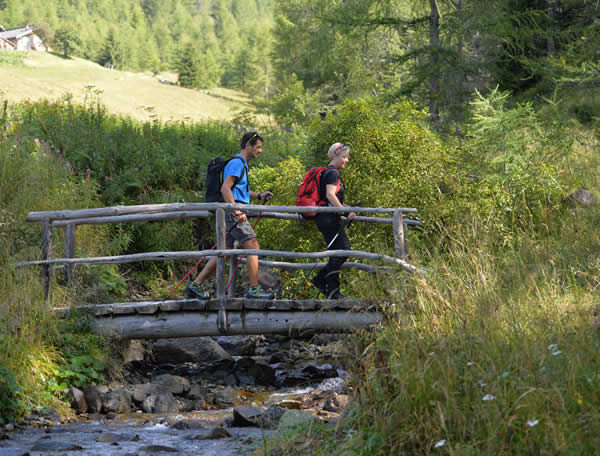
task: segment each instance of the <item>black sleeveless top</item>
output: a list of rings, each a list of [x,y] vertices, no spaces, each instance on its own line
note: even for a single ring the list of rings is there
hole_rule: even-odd
[[[321,173],[320,184],[320,196],[322,200],[326,202],[330,205],[326,197],[326,185],[333,185],[337,186],[339,179],[340,187],[336,195],[343,205],[344,199],[345,188],[340,176],[339,171],[335,168],[329,168]]]

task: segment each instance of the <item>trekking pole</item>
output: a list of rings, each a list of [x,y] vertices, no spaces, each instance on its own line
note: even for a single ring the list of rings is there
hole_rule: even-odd
[[[190,270],[177,284],[161,302],[162,303],[164,303],[172,294],[184,281],[202,262],[208,255],[204,255]],[[237,221],[230,230],[230,231],[226,233],[226,236],[230,234],[228,233],[237,225]],[[216,243],[208,250],[212,250],[216,248],[217,244]]]
[[[233,281],[238,268],[242,258],[240,257],[237,262],[234,269],[232,274],[231,275],[229,282],[226,287],[225,292],[226,293],[228,292],[231,285]],[[259,220],[261,216],[263,211],[260,211],[258,214],[256,219],[252,227],[254,231],[254,229]],[[265,199],[262,205],[264,206],[268,201]],[[270,190],[268,191],[272,193],[272,189],[268,189]]]
[[[329,243],[326,248],[327,251],[345,228],[349,228],[352,223],[354,219],[346,221],[348,222],[342,224],[340,228],[336,234]],[[296,299],[297,294],[313,271],[319,263],[321,259],[317,259],[308,273],[298,287],[296,288],[293,299]]]

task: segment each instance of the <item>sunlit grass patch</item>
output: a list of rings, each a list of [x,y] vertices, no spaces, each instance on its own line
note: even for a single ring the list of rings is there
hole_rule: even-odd
[[[428,453],[435,450],[452,454],[531,454],[579,451],[583,454],[598,444],[600,392],[600,336],[595,315],[600,299],[591,286],[594,282],[578,274],[588,266],[567,254],[555,255],[552,264],[545,248],[524,236],[520,248],[505,250],[501,257],[475,239],[461,239],[436,261],[430,276],[414,278],[415,311],[394,313],[375,333],[365,334],[362,351],[356,354],[360,376],[356,398],[361,408],[353,424],[359,429],[373,429],[385,438],[373,454]],[[598,246],[598,238],[590,232],[586,241]],[[578,247],[578,241],[570,245],[573,253]],[[557,266],[568,259],[570,267]]]

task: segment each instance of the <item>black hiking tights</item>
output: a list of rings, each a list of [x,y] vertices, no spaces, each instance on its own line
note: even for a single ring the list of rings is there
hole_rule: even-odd
[[[318,228],[321,231],[327,246],[338,233],[340,233],[328,250],[350,250],[351,246],[345,230],[336,214],[318,213],[315,220]],[[340,284],[339,275],[342,265],[349,257],[331,257],[326,265],[317,275],[317,280],[325,280],[328,287],[329,294],[339,290]]]

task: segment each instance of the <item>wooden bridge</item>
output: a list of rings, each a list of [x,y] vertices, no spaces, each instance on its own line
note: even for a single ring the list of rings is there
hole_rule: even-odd
[[[101,334],[124,338],[164,338],[198,336],[253,334],[289,334],[325,332],[340,332],[367,327],[380,321],[382,317],[379,306],[373,301],[352,299],[334,300],[298,300],[290,299],[256,300],[235,297],[235,265],[239,256],[258,255],[261,268],[317,270],[325,266],[325,262],[305,263],[266,260],[262,257],[298,259],[320,259],[335,256],[344,256],[388,263],[389,266],[374,266],[361,263],[346,262],[342,268],[376,272],[398,266],[412,273],[420,270],[407,262],[407,245],[405,233],[408,226],[421,225],[418,221],[404,218],[404,214],[415,214],[416,208],[347,208],[325,207],[271,206],[266,211],[265,206],[222,203],[176,203],[170,204],[123,206],[77,210],[30,212],[26,221],[40,222],[42,230],[42,260],[17,263],[17,267],[41,265],[46,300],[50,297],[53,271],[60,267],[64,269],[66,284],[72,283],[72,267],[77,264],[120,264],[141,261],[153,261],[197,259],[207,256],[217,256],[216,287],[216,298],[211,300],[183,299],[115,303],[75,307],[76,311],[82,311],[92,316],[92,328]],[[360,223],[382,223],[391,225],[394,238],[395,257],[356,250],[334,250],[318,252],[297,252],[243,249],[225,249],[225,211],[246,210],[250,217],[272,218],[309,223],[298,214],[305,212],[321,212],[371,214],[384,215],[384,217],[357,215],[353,221]],[[209,217],[216,216],[216,250],[158,252],[102,257],[74,258],[77,226],[146,221],[163,221],[186,218]],[[52,258],[53,228],[64,228],[64,258]],[[61,316],[69,314],[74,308],[58,308],[54,311]],[[229,279],[226,274],[226,257],[230,258]],[[231,285],[225,290],[226,279]]]

